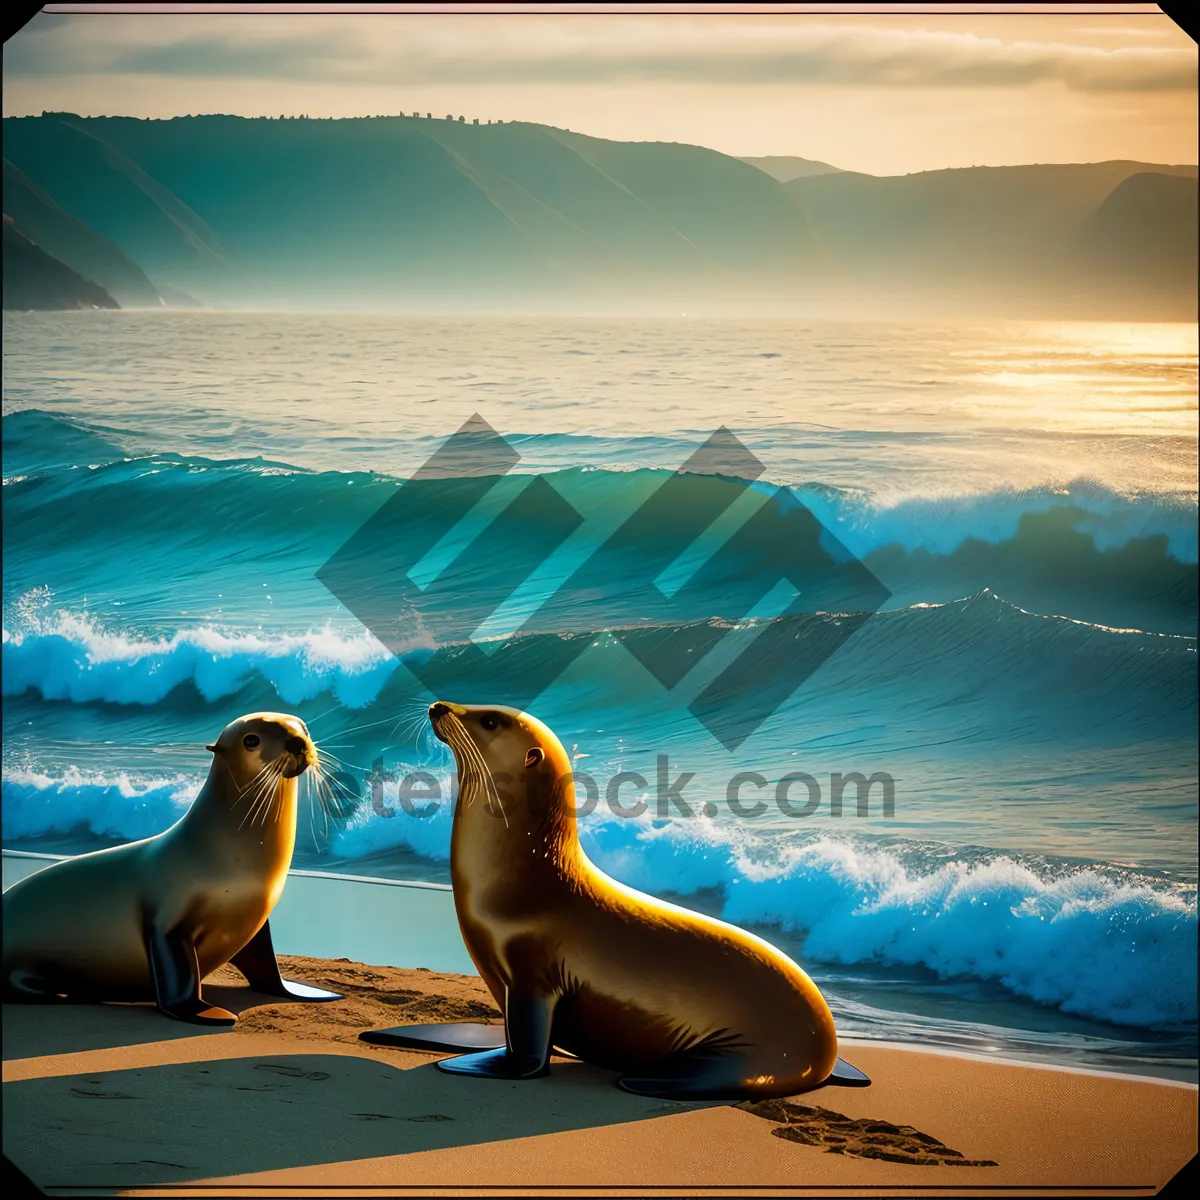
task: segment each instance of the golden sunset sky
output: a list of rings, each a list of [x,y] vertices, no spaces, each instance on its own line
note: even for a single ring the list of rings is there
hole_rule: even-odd
[[[21,115],[50,110],[147,117],[200,114],[347,116],[408,112],[538,122],[617,140],[690,142],[737,155],[796,155],[880,175],[958,166],[1132,159],[1173,163],[1197,161],[1197,48],[1155,5],[1110,5],[946,6],[932,15],[915,5],[672,6],[580,5],[570,12],[540,6],[398,5],[241,5],[51,5],[4,47],[4,114]]]

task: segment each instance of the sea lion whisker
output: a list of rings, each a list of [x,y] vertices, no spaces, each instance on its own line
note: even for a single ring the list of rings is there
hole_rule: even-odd
[[[313,799],[321,810],[323,821],[327,823],[329,807],[328,794],[328,785],[319,766],[314,765],[311,771],[311,780],[309,785]],[[312,810],[312,804],[309,806],[310,823],[315,821]]]
[[[469,747],[476,759],[490,797],[496,802],[507,827],[508,823],[507,817],[490,769],[479,748],[468,738]]]
[[[485,799],[494,799],[507,827],[508,819],[491,771],[480,749],[474,742],[460,722],[456,722],[457,726],[456,731],[462,743],[464,755],[470,759],[485,788]],[[468,802],[468,808],[473,801],[473,796]]]
[[[272,823],[277,824],[282,816],[284,805],[284,797],[286,789],[282,785],[284,774],[282,768],[277,780],[272,802]]]
[[[405,721],[401,741],[412,739],[415,741],[423,723],[428,720],[427,714],[421,713],[408,718],[400,717],[395,725],[398,730],[401,721]],[[396,736],[394,732],[390,736]]]
[[[367,769],[353,766],[332,758],[318,757],[317,763],[321,768],[323,775],[345,791],[351,791],[337,777],[337,773],[343,772],[350,769],[361,770],[365,773],[370,773]]]
[[[334,762],[337,766],[366,772],[370,770],[371,768],[349,762],[332,753],[328,747],[323,747],[318,750],[318,755],[329,759]]]
[[[265,828],[269,817],[274,824],[282,812],[285,789],[282,785],[285,768],[280,755],[280,766],[274,777],[274,782],[268,794],[267,802],[262,815],[262,823]]]
[[[271,795],[278,776],[272,772],[268,772],[257,792],[254,803],[247,814],[252,828],[258,824],[258,816]],[[269,765],[275,767],[275,760]]]
[[[322,720],[333,713],[342,710],[344,706],[339,703],[328,709],[320,715],[305,722],[306,726],[311,729],[311,726]]]
[[[329,837],[329,820],[335,804],[335,798],[328,781],[318,767],[317,786],[317,791],[320,798],[320,804],[322,819],[322,830],[323,838],[327,841]]]
[[[264,789],[268,786],[269,778],[269,769],[271,764],[267,764],[255,779],[259,781],[255,786],[253,794],[250,798],[251,802],[247,806],[246,811],[239,825],[240,830],[252,817],[257,809],[258,803]]]
[[[274,763],[274,759],[264,764],[257,774],[242,788],[239,797],[238,804],[244,798],[257,796]]]
[[[422,721],[428,720],[427,710],[423,707],[414,713],[411,708],[407,711],[402,711],[387,735],[389,738],[396,737],[402,723],[405,728],[400,736],[402,742],[406,742],[415,735]]]
[[[319,852],[321,848],[317,838],[313,809],[314,805],[314,800],[319,794],[319,776],[315,773],[318,769],[314,768],[314,773],[305,784],[309,800],[307,807],[308,811],[308,821],[314,849]]]
[[[269,776],[263,780],[263,781],[256,793],[253,803],[249,806],[239,826],[239,829],[248,822],[252,829],[256,823],[256,817],[259,804],[263,793],[269,785]]]
[[[279,775],[275,774],[263,797],[253,824],[265,827],[274,807],[275,799],[279,792]]]
[[[325,774],[320,764],[316,763],[311,767],[312,777],[312,788],[320,806],[327,830],[328,817],[332,808],[334,793],[329,779]]]
[[[255,776],[239,789],[238,799],[233,807],[240,803],[250,795],[252,789],[257,790],[257,786],[264,777],[272,764],[266,763]]]
[[[348,799],[357,799],[356,794],[339,779],[326,775],[323,769],[321,769],[321,778],[325,787],[329,789],[331,795],[340,795]]]
[[[459,791],[460,799],[465,785],[471,781],[471,773],[475,770],[474,765],[462,744],[462,737],[455,728],[447,723],[444,732],[445,739],[455,756],[457,762],[459,774]],[[469,808],[472,799],[468,799],[467,804]]]

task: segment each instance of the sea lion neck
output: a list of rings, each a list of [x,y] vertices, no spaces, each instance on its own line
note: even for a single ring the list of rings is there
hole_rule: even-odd
[[[205,782],[182,820],[223,841],[235,836],[239,843],[258,844],[273,857],[284,856],[289,862],[293,850],[297,820],[298,778],[284,777],[276,780],[274,797],[256,792],[253,785],[239,784],[230,766],[220,754],[215,754]]]
[[[497,780],[495,792],[469,774],[461,785],[454,811],[452,831],[452,862],[472,863],[472,874],[478,881],[486,877],[499,883],[532,876],[570,877],[580,852],[575,815],[570,799],[565,804],[555,790],[571,790],[570,778],[522,778],[523,788],[515,788],[510,780]]]

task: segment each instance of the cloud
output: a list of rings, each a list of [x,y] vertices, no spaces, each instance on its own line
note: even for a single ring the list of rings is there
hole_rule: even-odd
[[[1195,48],[1136,45],[1107,48],[1083,44],[1006,40],[967,33],[856,22],[830,25],[806,19],[679,19],[527,16],[312,16],[283,21],[251,15],[226,19],[177,16],[133,23],[124,16],[97,16],[49,27],[38,23],[65,20],[45,14],[5,46],[5,71],[11,76],[106,74],[367,83],[672,83],[749,85],[828,84],[876,88],[1006,88],[1051,83],[1085,93],[1192,91],[1198,86]]]

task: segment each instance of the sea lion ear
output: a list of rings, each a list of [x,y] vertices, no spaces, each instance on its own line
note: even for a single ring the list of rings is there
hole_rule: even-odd
[[[211,753],[215,753],[217,749],[217,745],[215,744],[207,744],[204,748]]]
[[[524,764],[526,768],[531,768],[544,760],[544,752],[539,746],[534,746],[527,751]]]

